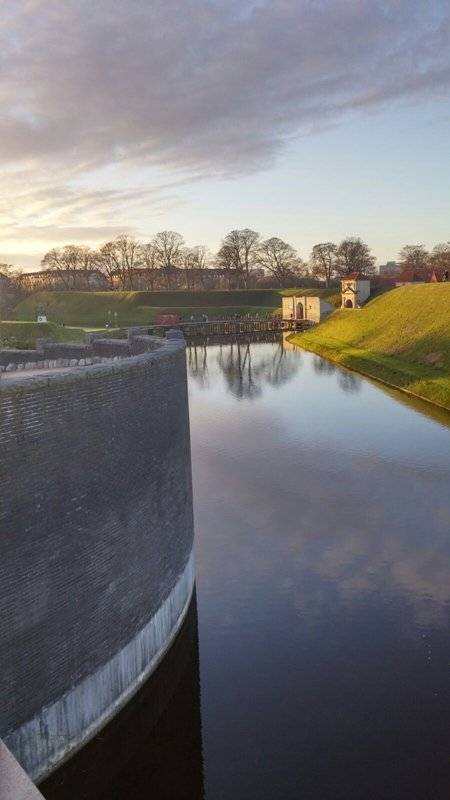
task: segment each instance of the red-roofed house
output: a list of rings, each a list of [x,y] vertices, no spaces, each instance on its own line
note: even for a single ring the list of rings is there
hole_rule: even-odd
[[[422,269],[404,269],[396,278],[396,287],[404,286],[406,285],[441,282],[443,279],[443,271],[424,268]]]
[[[341,285],[342,308],[360,308],[364,302],[369,298],[371,285],[370,280],[366,278],[359,272],[354,272],[342,278]]]

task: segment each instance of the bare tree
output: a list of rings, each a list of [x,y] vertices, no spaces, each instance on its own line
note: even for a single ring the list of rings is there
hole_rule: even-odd
[[[126,235],[120,235],[114,239],[113,244],[118,256],[119,266],[123,288],[133,289],[134,271],[140,264],[139,257],[140,253],[139,246],[139,242],[133,237]]]
[[[140,245],[139,254],[140,261],[147,274],[147,283],[148,287],[152,292],[155,288],[155,282],[158,269],[157,256],[155,248],[152,242]]]
[[[337,274],[344,276],[357,271],[367,276],[373,275],[375,271],[375,257],[371,255],[369,246],[358,237],[348,237],[341,242],[337,249],[335,263],[335,269]]]
[[[277,237],[272,237],[262,242],[259,247],[258,254],[258,262],[277,279],[280,287],[286,286],[289,281],[299,272],[303,264],[296,251],[293,247]]]
[[[234,248],[227,244],[222,244],[218,252],[215,257],[215,266],[224,270],[228,279],[228,289],[239,287],[237,285],[232,287],[233,276],[239,276],[239,266],[236,260],[236,254]]]
[[[9,313],[26,294],[22,286],[21,280],[22,270],[9,264],[1,263],[0,266],[0,319],[7,317]]]
[[[82,245],[77,247],[77,269],[81,274],[83,288],[89,291],[91,288],[91,281],[92,271],[95,267],[93,261],[94,254],[89,246]]]
[[[2,275],[6,282],[7,282],[11,285],[15,285],[19,286],[22,273],[22,270],[13,266],[14,265],[4,263],[0,263],[0,275]]]
[[[187,290],[193,290],[195,287],[195,256],[193,248],[185,247],[181,247],[179,253],[179,262],[184,270]]]
[[[312,249],[310,260],[312,274],[317,278],[324,280],[327,287],[329,287],[331,280],[334,276],[336,271],[336,265],[337,247],[334,243],[329,242],[316,244]]]
[[[205,289],[207,288],[208,268],[210,263],[211,255],[207,246],[203,245],[195,245],[192,249],[194,269],[197,277],[197,284],[199,288]]]
[[[174,231],[169,231],[165,230],[157,233],[152,240],[152,244],[155,250],[157,264],[162,271],[165,279],[167,289],[172,288],[173,280],[173,274],[179,260],[181,248],[185,245],[182,235]]]
[[[429,266],[439,274],[445,273],[450,271],[450,241],[445,243],[438,244],[434,247],[429,260]]]
[[[429,254],[424,245],[405,245],[399,253],[399,259],[402,269],[422,269],[426,267],[429,258]]]
[[[221,247],[217,255],[217,264],[226,268],[235,270],[238,275],[242,275],[244,288],[248,288],[250,268],[254,265],[261,239],[260,234],[249,229],[231,231],[222,241]]]
[[[102,274],[106,276],[109,282],[110,288],[115,288],[115,277],[117,276],[122,290],[128,289],[133,289],[134,271],[140,264],[140,249],[139,242],[133,237],[126,235],[119,235],[113,240],[103,245],[97,253],[92,255],[92,262]]]
[[[209,261],[209,251],[206,246],[200,245],[191,248],[185,247],[180,249],[179,260],[185,271],[186,287],[188,290],[201,289],[205,289],[205,275]]]
[[[116,288],[115,283],[115,276],[120,274],[120,265],[117,251],[113,242],[106,242],[99,250],[93,254],[93,262],[95,266],[106,278],[110,289],[113,290]]]
[[[41,262],[42,267],[56,273],[61,283],[62,287],[68,290],[76,288],[76,284],[78,263],[77,248],[73,245],[66,245],[66,246],[54,248],[45,254]]]
[[[68,290],[83,289],[90,290],[90,278],[93,267],[94,253],[88,246],[67,245],[63,247],[54,248],[44,255],[41,263],[44,268],[56,273],[63,288]]]

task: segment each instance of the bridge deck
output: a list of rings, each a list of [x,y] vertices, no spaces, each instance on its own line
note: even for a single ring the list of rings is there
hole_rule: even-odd
[[[152,334],[163,333],[170,329],[176,329],[181,330],[186,338],[202,336],[206,337],[213,336],[222,336],[271,332],[302,331],[310,327],[312,323],[308,320],[296,319],[289,320],[277,319],[236,319],[231,320],[191,321],[182,321],[176,324],[164,325],[156,323],[148,326],[148,332]]]

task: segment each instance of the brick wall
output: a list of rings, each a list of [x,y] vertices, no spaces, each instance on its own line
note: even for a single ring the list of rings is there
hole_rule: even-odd
[[[192,548],[193,528],[189,430],[184,343],[173,341],[158,350],[115,362],[0,383],[0,475],[2,488],[0,506],[0,651],[2,655],[0,675],[0,737],[18,747],[14,732],[49,706],[115,656],[138,635],[166,601],[187,564]],[[25,763],[30,744],[22,737],[18,759]],[[123,676],[118,686],[111,686],[112,696],[123,691]],[[39,774],[40,767],[24,763],[30,774]]]

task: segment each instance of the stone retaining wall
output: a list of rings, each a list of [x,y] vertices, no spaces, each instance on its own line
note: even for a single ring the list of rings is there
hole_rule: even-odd
[[[131,336],[129,341],[97,340],[86,343],[97,354],[86,357],[109,361],[80,366],[86,352],[72,349],[73,358],[61,356],[61,349],[35,363],[78,361],[76,368],[32,375],[21,372],[12,380],[0,380],[0,467],[2,487],[0,502],[0,650],[3,659],[0,674],[0,736],[33,779],[40,779],[95,732],[120,706],[154,668],[171,643],[185,615],[193,589],[193,525],[188,406],[184,342]],[[48,355],[53,348],[47,342],[36,351]]]

